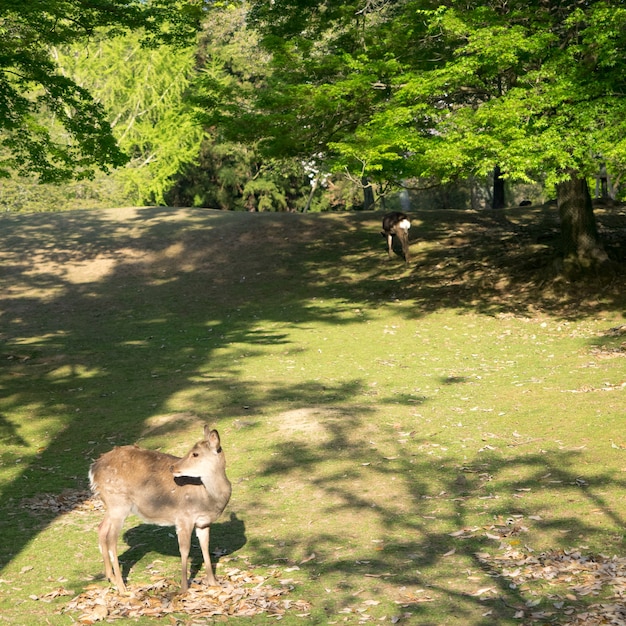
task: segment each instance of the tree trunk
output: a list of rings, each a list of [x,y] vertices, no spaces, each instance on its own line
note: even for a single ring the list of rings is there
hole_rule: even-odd
[[[363,206],[363,210],[370,210],[374,205],[375,201],[373,189],[372,185],[366,177],[362,178],[363,193],[364,197]]]
[[[492,209],[501,209],[505,207],[505,182],[502,176],[502,172],[499,166],[494,167],[493,182],[493,188]]]
[[[309,211],[315,192],[317,189],[319,180],[317,176],[311,181],[311,189],[305,206],[301,212],[305,213]]]
[[[586,179],[578,176],[577,172],[571,171],[569,179],[557,185],[557,203],[560,215],[564,262],[566,273],[580,274],[592,271],[608,261],[608,256],[599,237],[588,186]]]

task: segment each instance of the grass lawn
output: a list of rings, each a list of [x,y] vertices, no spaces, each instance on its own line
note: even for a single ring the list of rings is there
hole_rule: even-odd
[[[559,232],[554,209],[524,207],[501,212],[414,212],[410,265],[387,257],[378,213],[305,215],[229,213],[199,209],[151,208],[1,216],[0,230],[0,624],[161,623],[196,626],[248,615],[246,623],[325,624],[395,623],[417,625],[602,624],[626,621],[626,500],[626,296],[623,273],[582,286],[553,279],[549,267]],[[234,493],[222,517],[212,526],[211,549],[223,592],[193,586],[188,598],[178,596],[180,562],[174,530],[128,519],[119,552],[131,593],[121,599],[105,579],[95,531],[104,513],[98,500],[89,496],[87,474],[91,461],[115,445],[132,443],[182,456],[201,435],[205,422],[219,429]],[[626,211],[597,211],[611,257],[626,259]],[[192,574],[197,576],[202,558],[194,542]]]

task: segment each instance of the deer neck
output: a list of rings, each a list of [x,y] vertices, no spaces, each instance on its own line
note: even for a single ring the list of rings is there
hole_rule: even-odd
[[[202,484],[203,484],[211,499],[219,505],[225,507],[231,495],[231,484],[225,474],[216,474],[201,477]]]

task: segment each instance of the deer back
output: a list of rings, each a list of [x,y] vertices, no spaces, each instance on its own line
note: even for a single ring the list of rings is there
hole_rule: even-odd
[[[91,488],[100,495],[107,509],[111,514],[123,516],[134,513],[148,522],[160,525],[177,525],[178,521],[185,518],[200,525],[209,524],[221,514],[230,497],[230,484],[225,473],[225,462],[221,451],[221,459],[207,457],[211,462],[199,463],[199,457],[192,457],[196,462],[196,468],[203,467],[204,476],[183,473],[175,476],[173,472],[174,465],[188,458],[199,444],[184,458],[131,446],[118,447],[103,455],[92,465],[90,472]],[[210,485],[210,491],[205,485]]]
[[[382,225],[384,234],[397,234],[410,228],[410,221],[406,213],[395,211],[383,216]]]

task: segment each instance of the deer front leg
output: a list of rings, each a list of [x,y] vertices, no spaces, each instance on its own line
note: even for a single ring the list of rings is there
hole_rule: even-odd
[[[176,528],[179,546],[179,550],[181,558],[181,568],[182,572],[181,587],[181,593],[186,593],[188,590],[188,559],[190,551],[191,537],[191,528],[184,526],[177,526]]]
[[[409,247],[409,242],[408,231],[404,229],[401,229],[400,233],[397,235],[400,240],[404,257],[407,264],[409,263],[409,256],[410,252]]]
[[[200,545],[206,569],[206,574],[204,580],[205,584],[212,586],[217,586],[219,585],[215,577],[212,567],[209,549],[210,525],[205,527],[197,527],[196,532]]]

